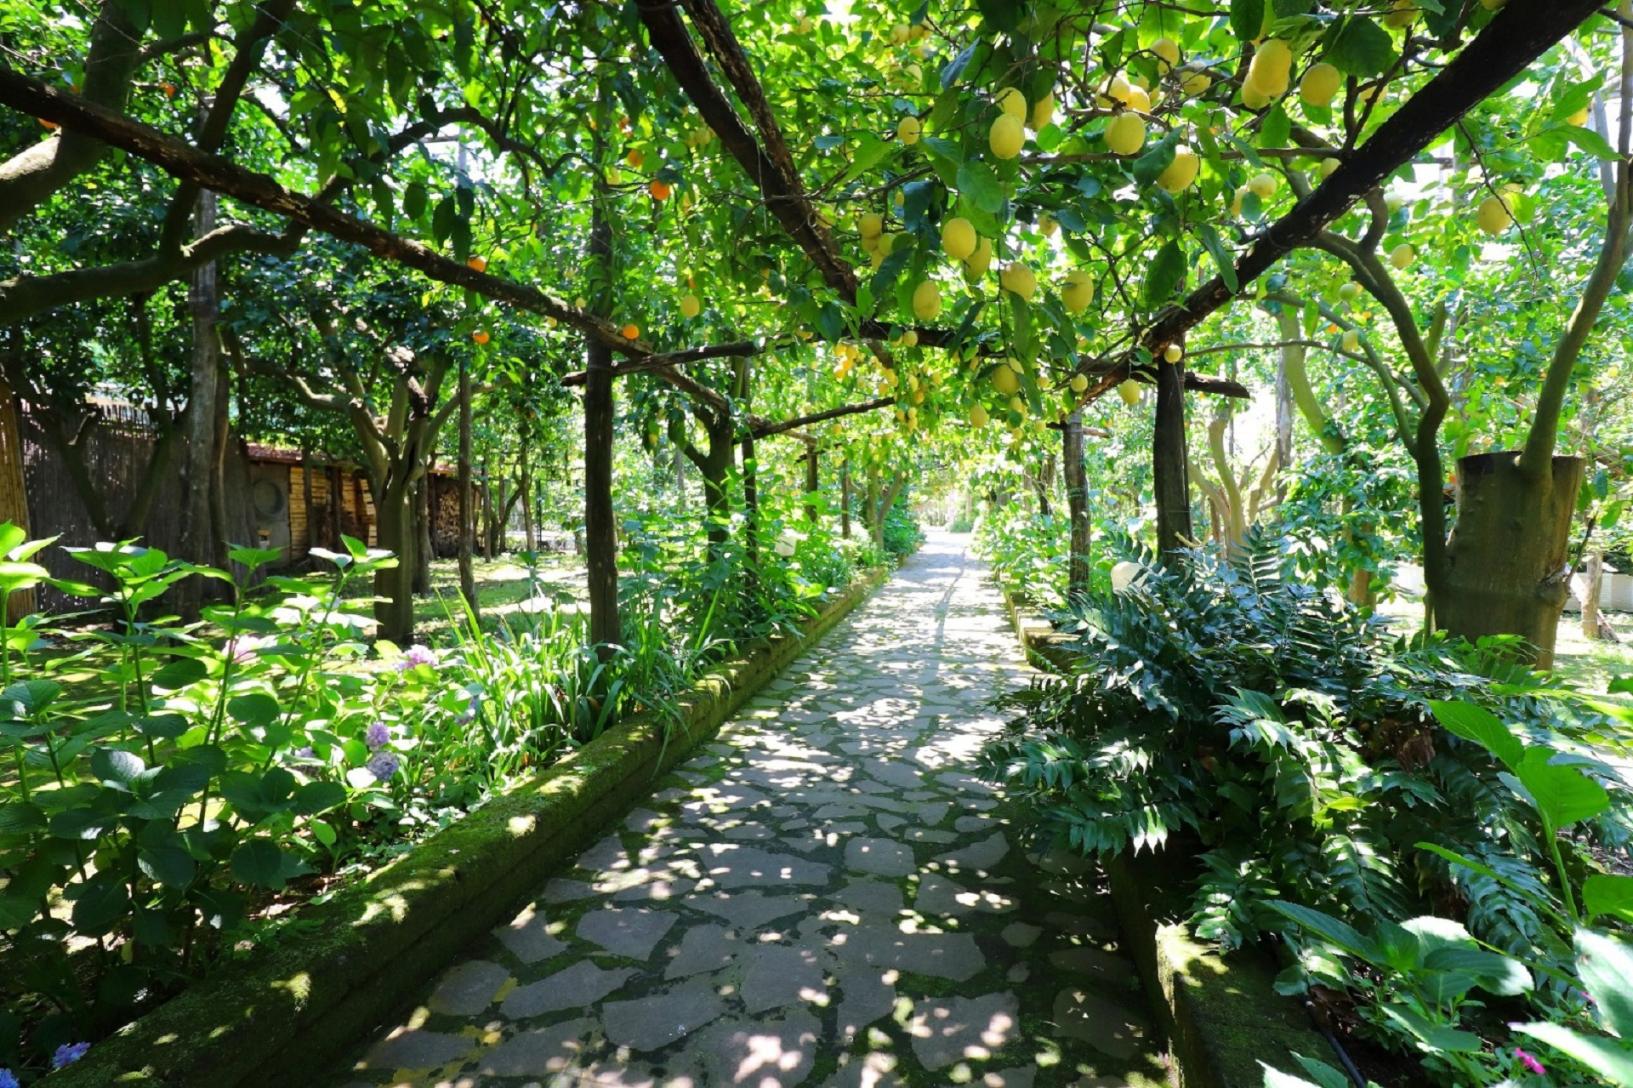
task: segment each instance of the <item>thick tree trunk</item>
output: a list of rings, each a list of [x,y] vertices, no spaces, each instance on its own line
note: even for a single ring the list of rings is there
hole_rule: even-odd
[[[376,497],[377,535],[378,546],[395,554],[398,560],[396,566],[376,572],[374,583],[376,598],[374,613],[377,626],[376,636],[404,646],[412,641],[414,626],[413,582],[415,563],[415,519],[413,515],[413,488],[404,482],[395,479],[387,482]]]
[[[1447,543],[1443,585],[1430,587],[1438,625],[1449,632],[1472,640],[1488,634],[1522,635],[1535,649],[1535,665],[1551,668],[1558,623],[1567,593],[1570,573],[1567,563],[1568,534],[1583,473],[1583,460],[1574,457],[1554,456],[1551,471],[1539,480],[1519,472],[1517,451],[1470,455],[1459,460],[1456,526]]]
[[[457,470],[458,505],[458,563],[461,592],[474,615],[479,614],[479,604],[474,575],[473,551],[475,544],[475,507],[472,483],[472,433],[473,429],[472,396],[469,368],[463,362],[460,366],[458,388],[459,406]]]
[[[226,392],[218,329],[219,297],[216,266],[213,262],[200,266],[194,273],[189,294],[193,337],[189,399],[185,419],[186,449],[185,484],[182,524],[182,557],[197,563],[224,565],[224,547],[216,532],[215,499],[222,492],[221,466],[223,458],[220,423]],[[202,236],[215,227],[217,202],[215,193],[206,190],[199,195],[195,231]],[[178,585],[178,604],[187,612],[195,612],[202,602],[206,579],[188,579]]]
[[[1091,526],[1087,501],[1087,484],[1084,460],[1084,441],[1081,409],[1068,415],[1063,427],[1063,466],[1070,526],[1068,581],[1068,596],[1074,598],[1087,593],[1090,580],[1090,560]]]
[[[843,538],[848,539],[852,536],[851,517],[851,507],[852,501],[849,462],[847,458],[842,459],[840,471],[841,493],[841,533]]]
[[[1153,465],[1159,554],[1165,561],[1187,546],[1194,537],[1190,508],[1184,402],[1184,362],[1170,364],[1162,363],[1157,366],[1157,392],[1153,444]]]
[[[29,531],[30,521],[24,473],[23,441],[16,399],[10,386],[0,377],[0,521],[9,522],[24,530],[25,539]],[[10,594],[5,622],[12,623],[35,610],[35,590],[27,589]]]
[[[613,507],[614,395],[611,352],[605,344],[592,338],[587,345],[587,376],[584,399],[585,433],[585,542],[590,618],[590,640],[605,658],[622,639],[619,613],[615,515]],[[612,238],[599,177],[588,250],[592,276],[598,278],[602,288],[596,312],[605,313],[610,302],[606,297],[612,262]],[[599,115],[604,122],[609,112],[606,106],[607,92],[603,85]]]
[[[414,523],[413,528],[415,541],[412,585],[415,594],[429,594],[431,590],[431,560],[433,556],[433,540],[431,530],[431,476],[428,472],[419,477],[413,488],[412,508]]]
[[[879,475],[876,463],[870,463],[867,470],[864,493],[863,516],[865,526],[870,538],[876,546],[882,546],[882,519],[875,520],[875,513],[879,498]]]

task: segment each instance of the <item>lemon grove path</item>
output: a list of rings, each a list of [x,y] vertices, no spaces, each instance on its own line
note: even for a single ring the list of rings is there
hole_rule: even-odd
[[[974,755],[1001,724],[989,700],[1028,678],[994,590],[959,535],[932,533],[925,546],[868,602],[752,700],[715,740],[657,784],[654,795],[540,889],[532,903],[448,968],[401,1023],[385,1026],[338,1070],[315,1080],[326,1085],[485,1086],[845,1086],[851,1088],[961,1084],[1014,1088],[1162,1083],[1165,1073],[1133,966],[1119,954],[1109,904],[1094,875],[1034,864],[1000,796],[969,773]]]

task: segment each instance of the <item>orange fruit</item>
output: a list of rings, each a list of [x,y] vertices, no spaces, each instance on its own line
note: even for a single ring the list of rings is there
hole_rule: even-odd
[[[173,98],[177,92],[177,87],[172,83],[167,81],[161,83],[160,86],[164,94],[169,98]]]
[[[644,160],[644,156],[640,148],[631,148],[626,156],[626,160],[631,167],[639,169]]]
[[[479,330],[472,332],[472,338],[475,343],[479,345],[484,345],[488,343],[490,339],[490,334],[485,330]]]
[[[654,178],[649,184],[648,188],[649,192],[654,199],[661,202],[668,199],[672,191],[671,186],[661,179]]]
[[[624,338],[632,341],[638,339],[640,332],[637,325],[631,323],[623,326],[621,332]]]
[[[469,268],[479,273],[484,272],[487,266],[487,262],[485,258],[481,256],[472,256],[466,261]]]

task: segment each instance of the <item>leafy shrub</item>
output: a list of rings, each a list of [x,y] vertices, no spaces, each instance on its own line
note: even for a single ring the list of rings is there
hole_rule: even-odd
[[[897,558],[903,558],[915,552],[924,542],[924,535],[906,497],[903,493],[898,498],[887,513],[883,524],[882,545],[886,553]]]
[[[1228,563],[1200,553],[1175,568],[1150,568],[1124,593],[1095,593],[1058,616],[1056,626],[1071,635],[1069,668],[1008,699],[1024,716],[986,754],[987,770],[1030,804],[1042,832],[1092,856],[1159,848],[1178,835],[1200,846],[1192,919],[1198,934],[1229,949],[1276,932],[1305,952],[1282,982],[1290,991],[1321,985],[1358,1003],[1357,1028],[1401,1050],[1428,1052],[1439,1029],[1453,1030],[1474,990],[1505,998],[1524,993],[1544,1018],[1574,1015],[1554,981],[1572,977],[1570,880],[1600,867],[1589,848],[1614,838],[1627,813],[1606,804],[1580,816],[1567,836],[1532,803],[1540,794],[1467,729],[1440,729],[1434,710],[1456,704],[1495,722],[1481,702],[1500,708],[1540,776],[1576,775],[1604,798],[1625,789],[1615,762],[1596,746],[1602,721],[1558,699],[1544,698],[1534,679],[1478,649],[1437,640],[1402,643],[1338,599],[1287,579],[1285,556],[1266,538],[1252,538],[1241,559]],[[1346,968],[1343,951],[1309,939],[1305,923],[1323,916],[1397,957]],[[1467,985],[1455,992],[1434,969],[1414,975],[1409,955],[1469,960]],[[1476,1066],[1500,1080],[1510,1062],[1443,1060],[1432,1067],[1452,1083],[1469,1083]],[[1513,988],[1520,960],[1549,986]],[[1435,953],[1440,947],[1477,948],[1483,956]]]

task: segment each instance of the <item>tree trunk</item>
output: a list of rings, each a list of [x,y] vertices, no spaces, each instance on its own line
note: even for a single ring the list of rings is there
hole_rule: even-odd
[[[394,479],[387,482],[376,497],[377,537],[378,546],[393,553],[398,557],[396,566],[376,572],[374,583],[376,598],[374,613],[377,626],[376,636],[404,646],[412,641],[414,625],[413,583],[416,551],[413,506],[414,489],[401,479]]]
[[[879,477],[877,463],[870,463],[867,470],[864,493],[863,521],[870,538],[876,546],[882,546],[882,518],[876,524],[875,513],[879,498]]]
[[[1600,604],[1602,592],[1603,562],[1603,551],[1596,548],[1589,553],[1586,561],[1585,586],[1581,603],[1581,630],[1584,638],[1591,640],[1601,640],[1601,625]]]
[[[851,506],[852,502],[849,464],[848,457],[842,459],[840,471],[841,493],[841,532],[843,538],[848,539],[852,536],[851,521]]]
[[[431,590],[431,560],[433,556],[433,539],[431,529],[431,474],[427,472],[419,477],[413,488],[412,509],[414,523],[413,527],[415,544],[412,585],[415,594],[429,594]]]
[[[537,537],[534,519],[531,461],[531,425],[526,413],[532,409],[523,409],[520,430],[520,486],[525,548],[529,552],[537,552]]]
[[[1184,405],[1184,363],[1158,363],[1156,410],[1153,437],[1153,465],[1159,554],[1165,560],[1187,547],[1194,537],[1190,509]]]
[[[498,480],[498,490],[496,505],[490,502],[488,524],[489,556],[496,556],[508,551],[508,514],[510,507],[507,503],[506,498],[508,479],[501,473]],[[490,481],[490,499],[492,494]]]
[[[603,658],[609,657],[622,637],[619,613],[615,515],[613,510],[614,398],[611,350],[603,343],[592,338],[587,345],[587,378],[584,397],[585,457],[585,542],[590,618],[590,638]],[[605,201],[605,181],[598,174],[588,249],[590,274],[601,286],[595,312],[606,313],[611,306],[607,294],[612,268],[612,238]],[[603,123],[610,117],[605,83],[600,90],[599,117]]]
[[[1278,364],[1275,387],[1275,453],[1277,464],[1285,469],[1293,464],[1293,416],[1294,412],[1293,391],[1287,365],[1287,348],[1278,353]],[[1278,503],[1286,499],[1288,479],[1285,471],[1277,481],[1276,496]],[[1298,332],[1296,317],[1293,323],[1294,335]],[[1297,349],[1302,353],[1304,348]]]
[[[23,530],[26,538],[29,532],[30,521],[24,472],[24,454],[21,428],[16,399],[10,386],[0,377],[0,521],[10,522]],[[12,623],[35,610],[35,590],[27,589],[11,593],[5,622]]]
[[[472,483],[472,392],[468,365],[460,363],[458,391],[459,407],[457,470],[458,508],[458,566],[461,591],[473,615],[479,615],[479,604],[474,575],[473,551],[475,544],[475,507]]]
[[[223,451],[218,446],[219,417],[224,406],[225,385],[218,330],[219,298],[216,265],[212,262],[201,265],[193,274],[189,298],[193,336],[189,401],[185,418],[186,436],[185,488],[182,515],[182,558],[204,564],[221,564],[224,560],[222,544],[215,531],[214,497],[222,491],[220,469]],[[178,604],[188,613],[195,612],[202,602],[206,579],[193,578],[178,584]],[[199,197],[196,218],[196,233],[201,236],[215,227],[217,196],[206,189]]]
[[[1090,580],[1090,542],[1091,526],[1087,502],[1087,485],[1084,458],[1084,441],[1081,409],[1068,415],[1063,427],[1063,466],[1070,523],[1068,582],[1068,598],[1075,598],[1087,593]]]
[[[806,451],[805,468],[805,492],[804,513],[809,527],[816,528],[818,520],[818,498],[820,487],[820,469],[818,449],[813,443]]]
[[[1472,640],[1488,634],[1519,634],[1534,647],[1534,661],[1538,668],[1551,668],[1558,625],[1570,578],[1567,556],[1569,530],[1584,469],[1581,458],[1554,456],[1550,472],[1540,479],[1530,478],[1517,469],[1518,452],[1509,451],[1466,456],[1459,460],[1456,526],[1447,542],[1443,585],[1430,587],[1438,624],[1446,631]]]
[[[741,447],[741,471],[745,510],[745,550],[751,577],[759,562],[759,515],[757,465],[754,436],[748,432],[743,439]]]

